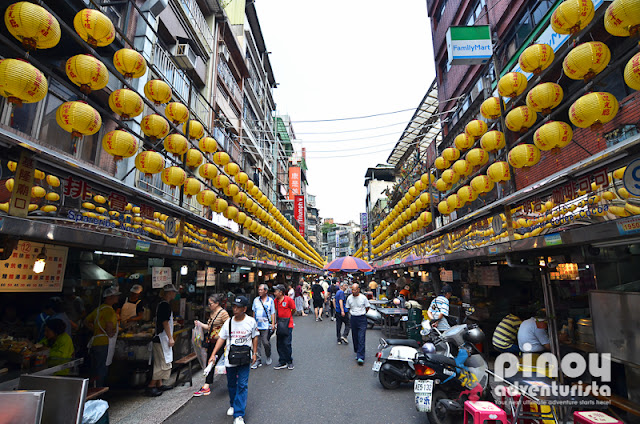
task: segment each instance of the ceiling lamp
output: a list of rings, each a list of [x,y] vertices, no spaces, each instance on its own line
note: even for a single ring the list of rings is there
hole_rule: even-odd
[[[22,44],[27,50],[44,49],[51,48],[57,45],[60,39],[61,33],[59,23],[47,10],[40,6],[32,3],[24,1],[15,3],[9,6],[5,13],[5,24],[8,30],[16,39],[20,40]]]
[[[87,135],[92,135],[98,132],[102,124],[102,120],[100,114],[92,107],[86,103],[81,101],[66,102],[59,106],[56,113],[56,121],[65,131],[70,132],[75,139]],[[74,152],[76,144],[74,139]]]
[[[216,199],[217,198],[214,192],[210,190],[206,189],[201,191],[196,195],[196,201],[201,205],[206,207],[210,207]]]
[[[132,49],[124,48],[115,52],[113,58],[113,62],[116,69],[127,78],[140,78],[146,74],[147,66],[145,59],[138,51]]]
[[[186,180],[186,172],[179,167],[175,166],[171,166],[164,169],[161,174],[161,178],[163,182],[171,187],[171,189],[182,186]]]
[[[199,121],[195,120],[190,120],[183,125],[183,132],[188,135],[189,139],[201,139],[205,133],[203,125]],[[187,123],[188,125],[188,131],[187,128]]]
[[[187,196],[189,198],[195,195],[196,195],[202,191],[202,183],[198,180],[196,178],[190,177],[188,178],[187,178],[184,184],[184,192]]]
[[[573,34],[583,29],[590,23],[594,16],[594,8],[591,0],[566,0],[558,6],[553,13],[551,19],[551,24],[552,28],[556,33],[563,34]]]
[[[549,66],[550,66],[554,59],[554,52],[552,47],[547,44],[534,44],[525,49],[519,57],[519,65],[522,70],[537,75]]]
[[[186,152],[185,165],[191,169],[194,169],[198,167],[202,164],[204,159],[202,154],[199,150],[194,148],[191,148]]]
[[[601,42],[588,42],[577,46],[570,51],[563,61],[563,68],[565,75],[572,79],[578,80],[582,79],[587,82],[606,68],[611,58],[611,54],[607,45]]]

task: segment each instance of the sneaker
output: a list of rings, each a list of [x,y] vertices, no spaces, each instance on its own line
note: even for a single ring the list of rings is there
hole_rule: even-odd
[[[317,318],[314,320],[317,322],[320,320]]]
[[[318,320],[321,321],[322,321],[322,317],[319,317]]]
[[[362,366],[364,364],[364,360],[362,359],[358,359],[357,361],[358,365]]]
[[[251,365],[251,369],[257,369],[259,365],[259,363],[257,362]]]
[[[342,345],[342,340],[338,340],[337,343],[338,345]]]
[[[276,366],[274,366],[274,369],[279,370],[279,369],[283,369],[287,368],[287,364],[280,364]]]
[[[292,364],[288,364],[287,368],[288,370],[292,370],[294,369],[294,365]]]
[[[197,391],[193,393],[194,397],[197,397],[210,395],[211,391],[210,388],[204,389],[206,388],[202,388]]]
[[[233,424],[245,424],[245,422],[243,418],[243,417],[239,416],[241,417],[236,417],[233,422]]]
[[[345,338],[347,337],[341,337],[342,344],[343,343],[348,345],[349,343],[347,339]]]
[[[227,411],[227,416],[233,416],[234,412],[234,408],[233,407],[229,407]]]
[[[161,396],[163,392],[156,387],[147,387],[145,390],[145,395],[149,396],[150,397],[156,397]]]
[[[335,321],[337,319],[335,317],[331,317],[331,321]]]
[[[266,362],[267,365],[271,365],[272,363],[272,359],[271,357],[267,357]]]

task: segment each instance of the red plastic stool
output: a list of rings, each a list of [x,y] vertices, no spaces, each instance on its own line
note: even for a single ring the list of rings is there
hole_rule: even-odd
[[[472,416],[474,424],[483,424],[486,420],[495,421],[499,421],[503,424],[509,424],[505,411],[500,408],[491,402],[485,401],[465,401],[464,406],[464,424],[467,424],[469,416]]]
[[[597,411],[576,411],[573,415],[574,424],[625,424],[619,420],[601,412]]]

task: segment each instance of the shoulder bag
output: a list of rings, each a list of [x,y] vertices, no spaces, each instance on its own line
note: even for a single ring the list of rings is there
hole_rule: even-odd
[[[251,346],[243,345],[235,345],[231,343],[232,332],[231,331],[231,324],[233,317],[229,318],[229,341],[228,362],[230,365],[239,366],[249,365],[251,362]]]
[[[222,308],[211,321],[205,342],[204,344],[206,348],[213,348],[215,344],[215,337],[217,337],[220,331],[221,327],[221,326],[215,328],[214,329],[213,324],[223,310]]]
[[[271,316],[267,310],[264,304],[261,299],[262,298],[258,298],[267,316],[269,325],[268,332],[268,338],[270,339],[274,332],[273,328],[272,330],[272,325]],[[275,309],[275,305],[274,303],[274,307]]]

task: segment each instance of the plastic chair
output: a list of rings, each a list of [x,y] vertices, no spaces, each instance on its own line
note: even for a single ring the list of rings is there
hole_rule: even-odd
[[[623,424],[623,422],[599,411],[574,411],[573,418],[574,424]]]
[[[498,421],[504,424],[509,424],[505,411],[500,408],[491,402],[485,401],[465,401],[464,406],[464,424],[468,424],[468,419],[471,415],[474,424],[483,424],[486,420],[493,421]]]

